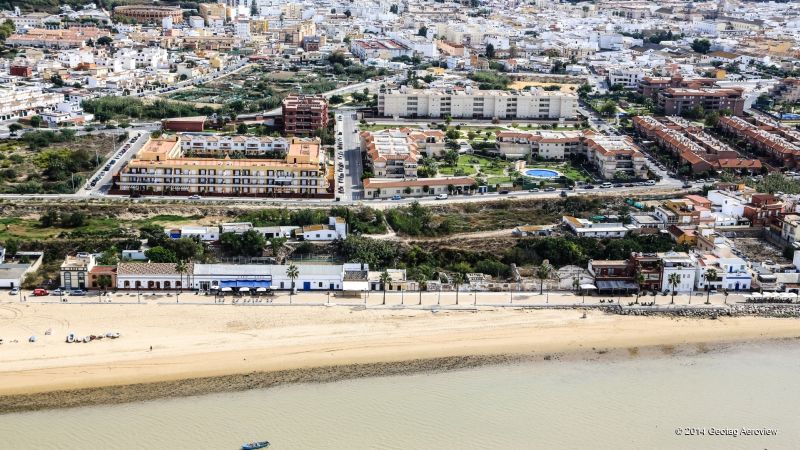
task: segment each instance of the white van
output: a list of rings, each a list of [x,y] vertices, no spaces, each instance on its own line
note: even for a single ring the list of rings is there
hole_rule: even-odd
[[[649,186],[654,186],[656,183],[656,181],[654,180],[648,180],[644,183]]]

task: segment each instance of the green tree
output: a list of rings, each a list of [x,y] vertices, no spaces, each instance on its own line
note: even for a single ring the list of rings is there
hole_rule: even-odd
[[[237,127],[237,134],[247,134],[249,130],[248,126],[246,124],[242,123],[240,123]]]
[[[35,115],[30,118],[30,123],[33,128],[39,128],[43,124],[43,120],[41,116]]]
[[[392,282],[392,278],[390,274],[385,270],[381,273],[380,278],[381,287],[383,292],[383,296],[382,305],[385,305],[387,286]]]
[[[188,272],[188,267],[187,263],[183,260],[179,260],[175,265],[175,266],[174,270],[179,274],[180,282],[180,289],[181,293],[184,285],[183,280],[183,275]]]
[[[98,277],[97,282],[98,287],[103,291],[106,291],[112,284],[112,280],[111,276],[106,274],[103,274]]]
[[[674,304],[674,297],[676,292],[676,288],[680,283],[680,275],[676,273],[671,273],[668,278],[668,282],[671,287],[671,304]]]
[[[295,281],[299,276],[299,269],[293,264],[287,265],[287,277],[291,279],[290,302],[291,305],[292,294],[293,295],[295,287]]]
[[[599,111],[603,116],[610,117],[614,115],[617,111],[617,105],[613,100],[608,100],[600,106]]]
[[[707,295],[706,304],[710,304],[711,281],[716,281],[718,275],[716,270],[712,268],[708,268],[703,275],[704,280],[706,285]]]
[[[417,35],[419,36],[426,37],[428,32],[428,30],[426,26],[421,26],[418,30]]]
[[[274,257],[278,257],[280,251],[288,240],[287,238],[283,237],[275,237],[270,239],[269,243]]]
[[[177,258],[174,252],[168,249],[161,246],[156,246],[145,251],[145,255],[151,262],[156,263],[177,263]]]
[[[459,296],[460,286],[465,282],[465,278],[466,278],[464,274],[460,272],[455,272],[452,276],[452,282],[454,285],[456,289],[456,305],[460,304],[459,303]]]
[[[691,44],[692,50],[698,53],[705,54],[709,52],[711,44],[707,39],[695,39]]]
[[[490,43],[486,45],[485,50],[485,54],[487,58],[492,59],[495,57],[495,49],[493,44]]]
[[[58,212],[52,209],[48,209],[45,213],[40,216],[39,221],[39,225],[44,228],[54,227],[58,222],[59,216]]]
[[[553,270],[553,268],[548,262],[544,262],[536,268],[535,274],[536,278],[540,280],[540,296],[543,292],[543,285],[544,281],[548,279]]]

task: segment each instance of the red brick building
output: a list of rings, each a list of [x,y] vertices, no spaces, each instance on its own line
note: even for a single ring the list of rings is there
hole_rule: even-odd
[[[10,75],[14,76],[25,77],[32,77],[32,69],[30,66],[18,65],[12,65],[10,68]]]
[[[283,100],[282,105],[282,115],[285,133],[297,135],[310,135],[315,133],[318,129],[327,127],[328,123],[328,107],[326,99],[320,95],[290,95]]]
[[[703,88],[699,89],[681,88],[668,88],[659,92],[657,104],[663,110],[665,115],[681,115],[698,106],[702,107],[705,112],[716,111],[727,109],[735,116],[742,116],[745,101],[742,95],[743,91],[741,88]]]
[[[163,129],[167,131],[186,132],[200,132],[204,131],[204,125],[206,120],[206,116],[197,116],[193,117],[171,118],[161,120]]]

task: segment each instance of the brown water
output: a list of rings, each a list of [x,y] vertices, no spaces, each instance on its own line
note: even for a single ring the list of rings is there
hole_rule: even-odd
[[[21,413],[0,416],[0,449],[236,449],[245,441],[270,439],[273,449],[528,449],[532,448],[603,449],[695,448],[712,449],[787,449],[800,447],[800,342],[747,345],[698,355],[600,362],[554,361],[490,367],[444,373],[363,379],[324,384],[296,385],[270,389],[119,405]],[[777,430],[777,437],[712,436],[711,427],[739,430],[744,428]],[[686,436],[692,429],[704,430],[705,435]]]

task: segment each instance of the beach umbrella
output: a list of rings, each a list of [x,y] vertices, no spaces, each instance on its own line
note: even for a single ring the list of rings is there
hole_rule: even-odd
[[[263,287],[260,287],[256,289],[256,292],[266,292],[267,288]]]
[[[223,292],[231,292],[232,290],[232,289],[228,287],[225,287],[220,290]]]
[[[250,289],[247,287],[241,287],[240,289],[239,287],[239,292],[249,292]]]

